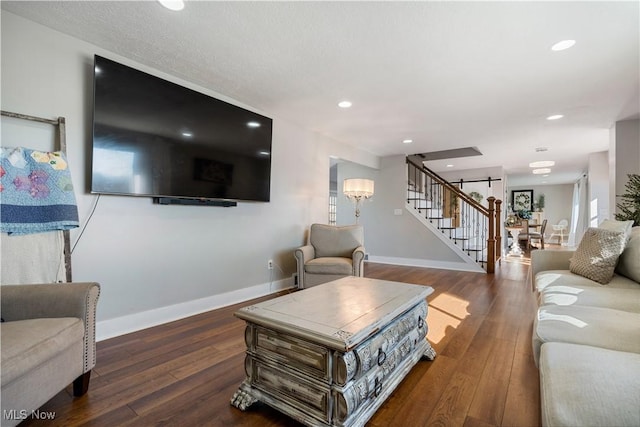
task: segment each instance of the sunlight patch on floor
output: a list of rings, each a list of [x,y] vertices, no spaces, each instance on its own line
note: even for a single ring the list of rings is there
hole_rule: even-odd
[[[529,256],[518,257],[504,256],[502,259],[506,262],[510,263],[514,263],[526,265],[530,265],[531,264],[531,260]]]
[[[439,295],[429,302],[429,312],[427,320],[428,328],[428,337],[431,342],[435,344],[439,343],[446,334],[448,328],[456,329],[461,322],[465,318],[470,314],[467,309],[469,302],[449,294],[445,293]]]

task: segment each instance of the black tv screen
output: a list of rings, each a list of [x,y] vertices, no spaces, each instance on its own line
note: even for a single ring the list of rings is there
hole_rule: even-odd
[[[250,201],[270,201],[270,190],[272,119],[96,55],[94,67],[94,103],[91,193],[172,198]]]

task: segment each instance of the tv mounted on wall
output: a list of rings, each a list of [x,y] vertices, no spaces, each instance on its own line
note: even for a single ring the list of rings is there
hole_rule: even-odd
[[[268,202],[270,198],[271,149],[272,143],[272,119],[96,55],[94,67],[94,100],[91,193],[152,197],[163,204],[210,204],[233,205],[232,201],[253,201]]]

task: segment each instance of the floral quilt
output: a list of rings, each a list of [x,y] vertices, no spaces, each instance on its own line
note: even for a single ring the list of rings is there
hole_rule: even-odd
[[[2,147],[0,158],[0,231],[12,234],[25,234],[56,230],[63,230],[79,227],[78,214],[75,196],[68,166],[64,153],[60,152],[43,152],[20,147]]]

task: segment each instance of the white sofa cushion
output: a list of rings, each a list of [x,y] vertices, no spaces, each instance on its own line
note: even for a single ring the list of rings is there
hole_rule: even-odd
[[[626,277],[615,274],[609,283],[603,285],[582,276],[572,273],[568,270],[547,270],[537,274],[534,280],[534,287],[537,292],[541,292],[546,288],[550,286],[569,286],[581,288],[582,287],[619,288],[624,289],[634,289],[640,291],[640,283],[634,281]]]
[[[620,232],[590,227],[586,231],[578,247],[570,261],[570,271],[600,283],[605,284],[611,280],[620,255],[625,248],[627,240],[627,236],[624,232]]]
[[[540,359],[540,376],[542,419],[542,426],[640,426],[640,354],[622,352],[574,344],[558,343],[545,343],[542,347]]]
[[[629,289],[613,288],[602,286],[584,286],[580,287],[572,286],[556,285],[547,287],[539,294],[539,306],[551,305],[570,306],[575,305],[608,308],[632,312],[636,313],[640,313],[640,289]]]
[[[541,345],[546,342],[561,342],[588,345],[615,350],[640,353],[640,314],[607,308],[578,306],[559,306],[552,305],[539,307],[534,323],[532,342],[535,363],[538,364],[540,349]]]

